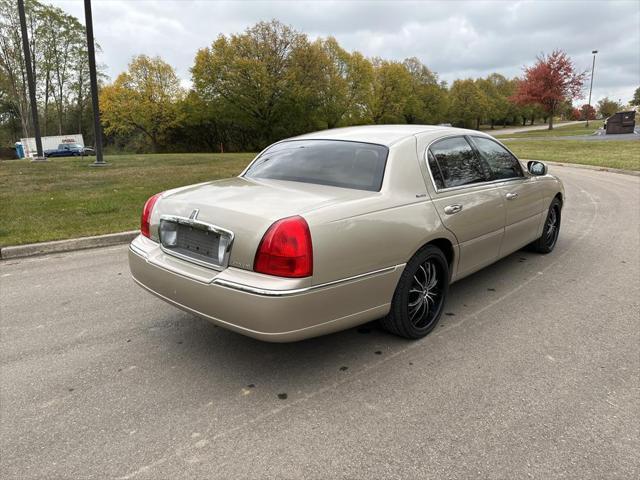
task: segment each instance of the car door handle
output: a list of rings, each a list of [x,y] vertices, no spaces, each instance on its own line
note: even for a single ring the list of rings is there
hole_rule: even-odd
[[[445,207],[444,209],[444,213],[448,215],[454,214],[459,212],[462,210],[463,206],[460,204],[453,204],[455,205],[450,205]]]
[[[518,193],[512,193],[510,192],[506,194],[506,199],[509,200],[513,200],[517,198],[518,198]]]

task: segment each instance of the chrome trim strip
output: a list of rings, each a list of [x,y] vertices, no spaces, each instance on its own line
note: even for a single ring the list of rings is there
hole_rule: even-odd
[[[191,215],[191,217],[187,217],[171,215],[161,215],[160,221],[167,221],[190,226],[199,229],[213,232],[222,237],[229,238],[225,247],[224,255],[221,263],[215,263],[197,259],[188,255],[183,254],[164,247],[162,243],[160,225],[158,228],[159,244],[162,251],[167,254],[198,265],[215,270],[220,271],[224,270],[228,265],[230,250],[234,240],[234,233],[231,231],[222,227],[195,219],[200,209],[196,209]]]
[[[161,215],[160,220],[172,221],[178,223],[205,230],[211,231],[220,235],[224,235],[229,236],[231,240],[227,248],[229,248],[234,238],[234,233],[227,229],[220,227],[216,225],[205,222],[187,217],[178,216],[172,215]]]
[[[521,180],[521,181],[526,179],[526,177],[518,177],[520,178],[500,179],[484,182],[480,182],[469,184],[452,187],[448,187],[443,189],[436,189],[436,193],[445,193],[450,191],[454,191],[473,188],[474,187],[483,187],[501,183],[510,182],[517,180]]]
[[[399,264],[394,266],[384,268],[345,278],[307,287],[284,290],[277,290],[260,288],[228,280],[218,278],[214,278],[209,284],[263,296],[276,297],[290,296],[330,287],[353,281],[360,280],[373,276],[390,272],[404,268],[406,264]],[[153,262],[149,261],[147,253],[130,244],[130,250],[145,259],[149,264],[173,274],[178,275],[192,281],[202,283],[201,281],[166,268]]]
[[[494,138],[485,137],[481,135],[463,134],[457,133],[459,134],[452,134],[440,137],[430,142],[425,148],[423,156],[430,179],[436,193],[443,193],[465,189],[470,189],[476,187],[482,187],[494,184],[514,181],[517,180],[526,180],[528,177],[524,174],[525,170],[520,161],[509,149],[500,142]],[[428,158],[428,153],[431,146],[438,141],[458,137],[475,137],[484,138],[494,141],[511,153],[520,165],[523,171],[523,177],[516,177],[505,179],[500,179],[474,183],[470,184],[444,188],[440,189],[437,187],[430,168]]]
[[[294,295],[308,292],[362,279],[380,274],[392,272],[399,268],[403,268],[406,264],[401,264],[369,272],[342,279],[302,288],[285,290],[276,290],[259,288],[227,280],[216,278],[211,283],[228,288],[263,296],[278,297]]]

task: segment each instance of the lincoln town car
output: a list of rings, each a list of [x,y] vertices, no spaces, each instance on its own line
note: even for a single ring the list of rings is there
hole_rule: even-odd
[[[326,334],[375,320],[392,333],[415,340],[432,332],[442,315],[451,284],[524,247],[545,254],[553,250],[558,238],[564,197],[563,185],[541,162],[531,161],[525,166],[501,142],[481,132],[443,126],[381,125],[325,130],[279,141],[258,154],[238,177],[168,190],[150,197],[143,208],[140,235],[131,242],[129,253],[130,269],[135,282],[164,301],[236,332],[267,341],[288,342]]]

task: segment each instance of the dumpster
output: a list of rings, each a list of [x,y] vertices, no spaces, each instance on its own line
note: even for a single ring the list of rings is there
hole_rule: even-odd
[[[617,134],[634,133],[635,125],[635,111],[628,111],[624,112],[619,112],[607,118],[605,122],[605,126],[606,134]]]

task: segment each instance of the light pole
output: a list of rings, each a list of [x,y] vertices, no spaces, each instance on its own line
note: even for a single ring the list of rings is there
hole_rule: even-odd
[[[94,40],[91,4],[91,0],[84,0],[86,30],[90,80],[94,121],[94,127],[95,149],[96,158],[94,162],[91,166],[106,166],[107,164],[103,159],[101,130],[98,94],[98,89],[96,69]]]
[[[593,56],[592,69],[590,83],[589,99],[588,103],[589,107],[591,107],[591,100],[592,94],[593,80],[595,64],[596,54],[598,53],[597,49],[592,51]],[[589,116],[590,108],[589,108],[586,114],[587,119],[586,117],[587,122],[586,123],[586,127],[590,126],[589,125]]]

